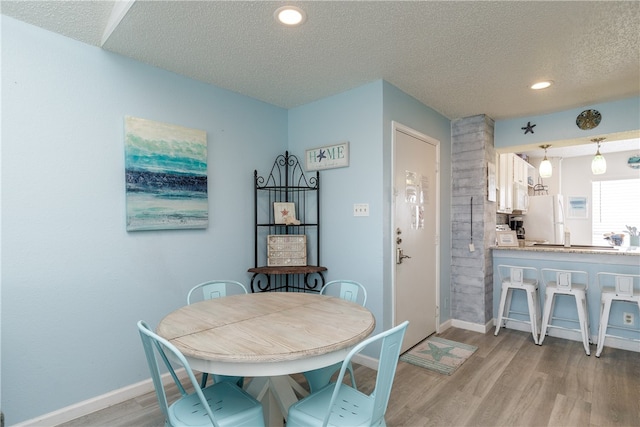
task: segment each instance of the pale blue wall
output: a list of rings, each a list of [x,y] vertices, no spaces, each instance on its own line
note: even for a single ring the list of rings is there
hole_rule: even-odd
[[[234,278],[248,284],[247,268],[253,266],[252,190],[253,170],[267,165],[287,148],[287,111],[228,91],[194,81],[19,22],[2,15],[2,337],[2,408],[10,425],[146,379],[149,375],[135,323],[142,318],[154,325],[167,313],[183,305],[190,286],[210,278]],[[125,114],[205,130],[208,138],[209,209],[210,223],[207,230],[125,232],[123,121]]]
[[[385,231],[390,230],[391,201],[390,197],[391,191],[392,121],[396,121],[432,138],[440,141],[440,227],[439,231],[440,239],[440,277],[439,290],[440,324],[451,318],[450,307],[446,304],[450,299],[451,255],[451,191],[452,185],[451,162],[451,124],[450,120],[387,82],[384,82],[384,116],[383,120],[384,128],[384,192],[387,196],[385,203]],[[392,247],[391,240],[395,237],[386,233],[384,249],[390,251]],[[391,279],[391,273],[388,268],[384,276],[388,283]],[[384,258],[392,259],[394,254],[386,253]],[[391,295],[385,295],[388,300]],[[388,322],[387,327],[392,326]]]
[[[383,164],[382,139],[382,82],[375,82],[349,91],[289,110],[289,150],[304,160],[304,150],[311,148],[349,141],[349,167],[320,171],[321,193],[321,264],[329,268],[325,276],[327,281],[341,278],[359,281],[366,286],[368,293],[367,307],[375,314],[378,330],[382,327],[383,251],[383,202],[381,169]],[[369,203],[370,217],[353,217],[353,203]]]
[[[496,121],[495,125],[494,144],[497,149],[516,147],[533,144],[553,143],[553,141],[571,140],[580,138],[587,143],[592,137],[620,132],[637,131],[640,127],[640,97],[632,97],[626,99],[604,103],[596,104],[550,114]],[[594,109],[600,112],[602,117],[601,122],[596,128],[589,130],[582,130],[576,126],[576,118],[583,110]],[[527,121],[535,125],[533,133],[525,134],[521,128],[527,125]]]
[[[289,110],[289,150],[303,158],[305,149],[348,141],[350,149],[350,167],[321,171],[322,217],[321,236],[322,240],[321,253],[322,264],[328,267],[327,280],[347,278],[362,282],[368,289],[368,307],[376,316],[378,332],[391,326],[391,266],[388,260],[392,259],[390,239],[391,185],[391,122],[394,120],[441,141],[441,160],[444,165],[441,178],[442,197],[441,202],[441,233],[443,237],[441,249],[441,300],[449,293],[450,215],[450,121],[385,81],[376,81],[353,90],[296,108]],[[370,217],[353,217],[353,203],[369,203]],[[441,320],[448,320],[449,314],[447,309]]]

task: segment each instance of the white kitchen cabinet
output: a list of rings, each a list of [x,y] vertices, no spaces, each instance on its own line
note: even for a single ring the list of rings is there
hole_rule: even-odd
[[[525,213],[528,209],[528,180],[529,170],[533,168],[529,163],[520,157],[514,154],[512,158],[513,164],[513,190],[512,199],[513,209]]]
[[[513,163],[513,168],[514,182],[520,184],[527,186],[528,170],[530,166],[527,162],[520,157],[514,154],[511,154]]]
[[[514,211],[526,212],[528,205],[528,176],[531,165],[520,157],[512,153],[500,154],[497,162],[498,166],[498,199],[497,212],[502,213],[511,213]]]
[[[497,161],[498,167],[498,185],[497,212],[502,213],[511,213],[513,210],[512,196],[513,178],[513,162],[509,154],[500,154]]]

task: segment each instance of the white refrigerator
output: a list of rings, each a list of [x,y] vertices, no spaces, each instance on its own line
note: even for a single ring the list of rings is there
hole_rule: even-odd
[[[564,218],[563,197],[560,195],[539,195],[529,197],[529,205],[525,215],[523,215],[523,225],[525,229],[525,236],[527,240],[544,240],[551,244],[564,244]]]

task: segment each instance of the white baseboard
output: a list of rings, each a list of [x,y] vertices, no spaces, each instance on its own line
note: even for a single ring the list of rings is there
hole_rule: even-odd
[[[359,353],[353,357],[353,362],[367,367],[376,370],[378,369],[378,366],[379,360]]]
[[[440,326],[439,333],[451,327],[455,327],[486,334],[495,328],[495,319],[491,320],[484,325],[453,319],[446,322]],[[628,340],[610,336],[605,337],[604,348],[608,347],[637,352],[640,352],[640,346],[637,341]],[[546,335],[559,338],[582,342],[582,337],[580,332],[553,328],[549,328]],[[506,321],[506,328],[527,332],[530,332],[529,325],[519,322]],[[597,335],[591,335],[591,343],[597,343]]]
[[[493,328],[494,323],[493,319],[485,324],[479,324],[460,320],[456,319],[451,319],[451,326],[463,329],[486,334],[488,332]]]
[[[451,319],[448,320],[444,322],[445,323],[440,324],[436,331],[438,334],[443,332],[448,329],[452,327],[452,323]]]
[[[154,391],[154,387],[151,378],[107,393],[60,409],[14,425],[14,427],[30,427],[55,426],[75,419],[142,395]],[[173,382],[173,380],[168,372],[162,376],[163,383],[167,384]],[[186,378],[186,371],[182,368],[175,371],[180,379]]]
[[[606,336],[605,339],[603,352],[605,352],[607,347],[631,351],[636,352],[640,352],[640,343],[637,341],[628,340],[611,336]],[[580,332],[576,330],[576,331],[561,329],[549,328],[546,335],[550,336],[575,341],[582,342],[582,336]],[[513,322],[507,320],[504,328],[522,331],[531,333],[531,330],[527,324],[519,322]],[[598,336],[592,334],[591,337],[592,346],[594,347],[592,353],[595,354],[595,344],[597,344]]]

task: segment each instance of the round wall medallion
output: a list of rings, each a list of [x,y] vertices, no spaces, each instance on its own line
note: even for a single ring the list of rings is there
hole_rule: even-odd
[[[596,110],[591,109],[583,111],[577,116],[576,120],[576,124],[580,129],[585,130],[593,129],[599,125],[601,120],[601,114]]]

